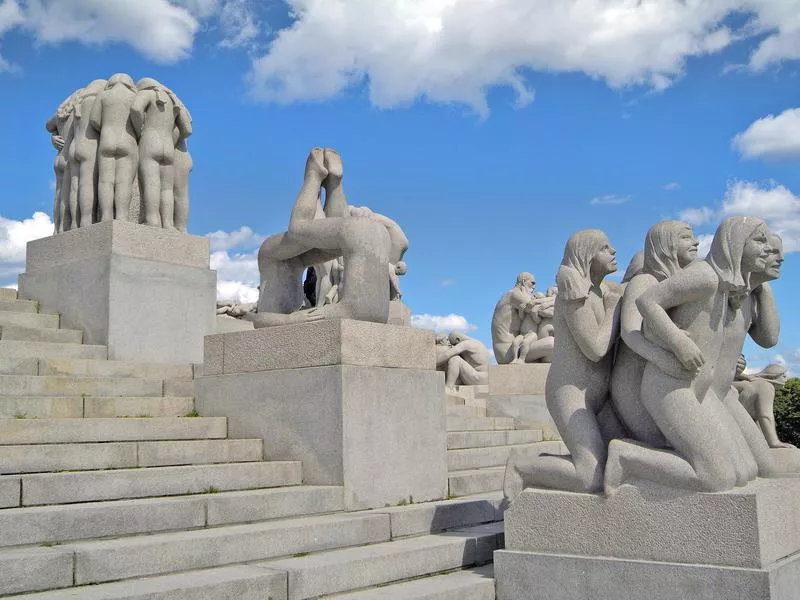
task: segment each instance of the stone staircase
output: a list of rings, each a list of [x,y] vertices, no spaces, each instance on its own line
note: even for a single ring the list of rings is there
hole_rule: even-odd
[[[513,444],[536,441],[537,432],[514,432],[512,423],[480,416],[480,410],[450,415],[451,495],[464,498],[344,513],[341,487],[303,485],[302,464],[294,461],[270,461],[263,456],[262,440],[228,439],[226,418],[200,418],[193,408],[193,365],[141,364],[107,360],[107,348],[82,344],[82,332],[59,329],[59,315],[40,314],[36,302],[17,300],[12,289],[0,291],[0,595],[30,600],[111,600],[304,599],[308,598],[486,600],[495,598],[491,564],[493,550],[503,547],[501,494],[503,453]],[[484,476],[499,471],[499,479]]]

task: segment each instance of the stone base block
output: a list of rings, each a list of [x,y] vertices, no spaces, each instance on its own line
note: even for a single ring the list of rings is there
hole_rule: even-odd
[[[304,484],[343,485],[346,510],[354,510],[441,499],[447,494],[446,431],[443,376],[434,370],[392,368],[340,364],[334,365],[209,376],[196,380],[196,408],[202,415],[228,416],[228,435],[233,438],[263,438],[265,456],[270,460],[302,460]]]
[[[430,370],[435,370],[435,355],[433,331],[396,325],[386,325],[362,321],[330,319],[307,323],[264,328],[209,336],[205,341],[205,375],[217,375],[333,365],[349,365]]]
[[[245,320],[236,318],[226,315],[217,315],[215,321],[215,329],[214,333],[218,334],[239,331],[249,331],[254,329],[253,323]]]
[[[61,313],[60,327],[84,331],[83,343],[108,345],[108,359],[170,363],[189,363],[202,361],[204,336],[214,331],[216,288],[216,273],[208,267],[209,239],[122,221],[112,221],[93,225],[27,243],[26,272],[20,276],[19,297],[39,301],[42,312]]]
[[[411,326],[411,309],[401,300],[391,300],[389,304],[389,309],[388,324],[406,326]]]
[[[777,464],[778,471],[781,473],[790,474],[800,474],[800,450],[793,448],[772,448],[771,452]]]
[[[543,553],[612,557],[626,559],[699,564],[760,569],[800,550],[800,479],[793,478],[757,479],[743,488],[717,494],[685,492],[647,485],[624,485],[611,497],[528,488],[521,493],[506,513],[506,549]]]
[[[550,364],[546,363],[524,363],[518,364],[494,365],[489,367],[489,394],[498,396],[515,395],[543,395],[545,391],[545,386]]]
[[[734,568],[730,567],[571,555],[549,554],[501,550],[494,553],[494,568],[497,600],[776,600],[796,600],[800,594],[800,554],[795,554],[762,569]]]
[[[486,415],[493,417],[506,417],[515,418],[515,429],[541,429],[546,437],[551,438],[559,437],[557,428],[547,408],[544,395],[503,395],[499,396],[491,395],[486,399]]]

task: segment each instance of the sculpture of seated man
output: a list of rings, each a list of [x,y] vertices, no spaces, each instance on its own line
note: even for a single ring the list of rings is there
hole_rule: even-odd
[[[488,374],[489,358],[486,350],[482,343],[459,331],[452,331],[446,339],[446,343],[441,337],[437,337],[437,369],[445,371],[445,386],[452,387],[458,385],[481,385],[488,384]]]
[[[248,316],[256,328],[319,320],[325,318],[345,318],[383,323],[387,323],[389,310],[389,275],[392,241],[386,226],[373,218],[351,215],[342,186],[343,167],[338,153],[330,149],[313,148],[306,163],[304,181],[292,211],[287,232],[269,237],[262,245],[258,254],[261,283],[257,312]],[[299,311],[303,303],[302,275],[306,267],[331,261],[343,257],[344,264],[338,302]],[[324,217],[316,219],[321,187],[325,189]]]
[[[786,367],[776,364],[771,364],[758,373],[750,374],[745,374],[746,364],[744,356],[740,356],[736,372],[736,379],[733,384],[739,393],[739,400],[759,426],[770,448],[794,447],[792,444],[781,442],[777,434],[774,413],[774,402],[776,391],[786,383]]]
[[[492,320],[492,339],[494,353],[498,364],[533,362],[551,362],[554,344],[552,335],[552,324],[554,301],[554,294],[537,299],[533,295],[535,279],[531,273],[523,272],[518,275],[516,285],[501,297],[495,308]],[[549,320],[542,326],[544,319]]]

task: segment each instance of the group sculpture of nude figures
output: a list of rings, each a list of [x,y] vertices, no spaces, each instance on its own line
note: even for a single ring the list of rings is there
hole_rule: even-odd
[[[59,233],[103,221],[131,220],[153,226],[186,232],[189,206],[189,174],[192,168],[192,160],[185,141],[192,133],[192,119],[187,109],[171,90],[152,78],[142,78],[135,84],[128,74],[114,74],[107,80],[99,79],[76,91],[63,101],[46,125],[57,153],[54,166],[56,179],[54,207],[55,232]],[[140,198],[140,207],[131,204],[135,197]]]
[[[747,335],[765,349],[778,343],[779,317],[769,281],[779,278],[783,257],[782,240],[758,217],[730,216],[719,225],[706,259],[697,259],[698,242],[689,224],[664,220],[648,230],[642,255],[636,257],[622,285],[604,282],[604,277],[617,270],[616,252],[601,230],[583,230],[569,237],[557,275],[552,363],[546,384],[546,405],[569,452],[568,456],[513,452],[506,466],[504,493],[510,501],[525,487],[541,487],[577,492],[613,494],[623,483],[639,480],[692,491],[719,492],[779,474],[772,448],[782,446],[774,431],[774,421],[765,422],[746,408],[745,392],[758,394],[755,388],[742,382],[741,351]]]

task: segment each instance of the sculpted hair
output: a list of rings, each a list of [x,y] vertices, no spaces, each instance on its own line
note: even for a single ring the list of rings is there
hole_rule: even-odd
[[[621,283],[626,283],[628,282],[641,272],[644,266],[644,251],[638,251],[632,258],[626,270]]]
[[[764,221],[756,217],[732,216],[725,219],[718,228],[714,236],[709,253],[706,260],[712,267],[720,279],[720,286],[722,290],[741,294],[749,292],[749,280],[745,281],[741,268],[742,258],[745,244],[757,229],[762,228],[767,229]]]
[[[567,240],[562,261],[556,276],[556,282],[558,290],[558,296],[567,300],[575,300],[587,298],[592,287],[591,274],[592,262],[596,254],[609,242],[603,231],[598,229],[585,229],[574,234]]]
[[[677,253],[678,244],[680,233],[690,226],[682,221],[672,220],[666,220],[656,224],[647,233],[645,241],[643,272],[650,274],[660,281],[669,277],[681,269]]]

